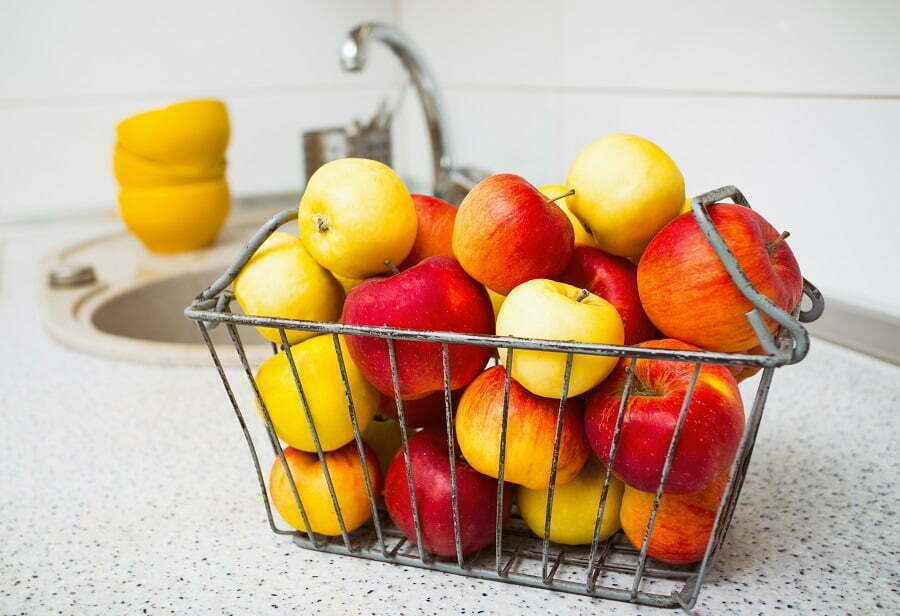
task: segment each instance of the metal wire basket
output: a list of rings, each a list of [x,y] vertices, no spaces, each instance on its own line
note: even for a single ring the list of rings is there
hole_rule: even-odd
[[[708,216],[706,205],[726,199],[750,207],[738,188],[727,186],[692,198],[693,215],[735,284],[755,308],[745,315],[758,336],[763,353],[758,355],[701,351],[687,351],[354,325],[232,314],[229,309],[233,297],[228,287],[259,246],[279,227],[297,217],[295,208],[274,216],[255,234],[229,269],[194,300],[184,314],[196,323],[212,357],[249,448],[269,524],[274,533],[291,537],[302,548],[589,596],[661,607],[680,607],[687,611],[694,606],[705,578],[720,554],[743,484],[775,368],[801,361],[809,350],[809,336],[801,323],[816,320],[825,308],[820,292],[805,279],[803,291],[811,306],[792,315],[780,309],[751,284]],[[443,359],[446,430],[450,454],[451,488],[456,495],[454,464],[454,420],[450,394],[448,344],[464,344],[507,349],[509,363],[518,349],[549,351],[567,354],[567,367],[559,404],[543,538],[534,537],[516,514],[503,523],[504,474],[510,371],[506,370],[497,487],[497,510],[494,547],[468,555],[462,555],[459,509],[455,497],[451,502],[457,558],[449,559],[429,554],[424,548],[415,498],[402,399],[396,398],[416,540],[410,543],[384,513],[373,490],[338,334],[385,339],[395,391],[399,391],[394,341],[399,340],[434,342]],[[287,329],[331,335],[343,380],[345,399],[365,477],[372,521],[352,532],[347,532],[293,356],[286,353],[341,530],[340,538],[281,529],[275,523],[257,448],[208,330],[223,322],[261,412],[249,414],[261,417],[271,447],[284,468],[298,509],[307,521],[300,497],[242,344],[238,327],[270,327],[279,330],[283,348],[288,348]],[[752,367],[763,369],[718,508],[702,560],[692,565],[670,565],[648,558],[649,542],[699,371],[703,364]],[[581,547],[556,545],[549,538],[558,457],[573,353],[630,358],[599,503],[592,544]],[[631,546],[621,532],[604,541],[598,540],[635,363],[638,358],[673,360],[694,364],[693,377],[673,431],[640,550]],[[780,325],[776,337],[766,328],[763,313]]]

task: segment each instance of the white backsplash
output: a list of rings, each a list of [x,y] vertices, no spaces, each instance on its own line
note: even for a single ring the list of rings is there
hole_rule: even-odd
[[[402,76],[396,61],[385,49],[376,49],[364,73],[348,76],[337,67],[337,47],[344,33],[358,22],[372,19],[397,23],[422,47],[443,88],[456,162],[522,174],[534,183],[561,182],[571,157],[587,142],[609,132],[634,132],[656,141],[680,163],[691,195],[727,183],[737,184],[773,225],[792,231],[791,243],[808,277],[834,297],[899,315],[900,210],[893,202],[900,130],[900,4],[891,1],[699,2],[674,4],[657,0],[625,3],[606,0],[522,0],[514,2],[411,0],[274,1],[261,4],[233,1],[126,3],[107,0],[4,3],[0,17],[0,136],[0,220],[110,208],[116,192],[109,161],[116,121],[141,109],[192,96],[219,96],[228,102],[234,127],[228,176],[236,195],[296,191],[301,184],[298,132],[369,115],[383,96],[393,94]],[[395,156],[400,172],[426,186],[430,164],[422,118],[411,90],[396,124]]]

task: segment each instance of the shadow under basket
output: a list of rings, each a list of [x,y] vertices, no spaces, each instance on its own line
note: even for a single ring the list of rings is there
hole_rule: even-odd
[[[622,346],[328,323],[232,314],[229,307],[234,298],[228,287],[262,242],[282,225],[297,217],[295,208],[276,215],[255,234],[230,268],[191,303],[184,315],[195,322],[208,348],[249,447],[271,531],[290,537],[303,548],[527,586],[646,605],[690,610],[695,604],[703,584],[720,553],[740,495],[775,369],[801,361],[809,350],[809,336],[802,323],[816,320],[824,310],[824,300],[816,288],[804,279],[804,293],[811,307],[791,315],[776,306],[750,283],[709,218],[706,206],[725,199],[750,207],[740,190],[730,185],[698,196],[692,199],[693,216],[735,284],[755,308],[746,314],[759,339],[762,355]],[[494,544],[470,555],[461,555],[460,522],[456,498],[451,505],[457,551],[455,559],[436,556],[423,549],[416,503],[411,499],[417,542],[411,542],[394,526],[373,492],[360,431],[337,335],[383,338],[388,351],[394,382],[398,379],[394,342],[401,339],[435,343],[435,352],[441,353],[444,369],[446,436],[453,452],[454,419],[450,401],[448,344],[464,344],[506,349],[512,362],[516,350],[541,350],[567,354],[567,366],[558,412],[544,537],[535,537],[515,512],[507,522],[501,522],[508,396],[504,396],[498,477],[498,500]],[[256,327],[276,328],[280,333],[283,347],[288,347],[286,331],[295,330],[331,335],[343,378],[344,395],[365,477],[372,519],[354,532],[347,532],[339,510],[335,509],[342,533],[334,537],[278,528],[274,518],[258,450],[244,416],[261,418],[272,454],[282,462],[302,517],[307,517],[243,346],[239,330]],[[755,394],[701,561],[690,565],[669,565],[648,557],[648,545],[699,370],[705,364],[762,368]],[[614,430],[608,468],[603,482],[592,545],[566,546],[549,541],[550,517],[570,370],[574,353],[628,358],[626,383]],[[688,362],[694,365],[693,378],[675,426],[640,550],[631,546],[620,531],[603,542],[598,539],[627,400],[631,392],[633,368],[638,358]],[[222,324],[226,327],[232,345],[261,411],[241,409],[208,330]],[[412,481],[402,401],[397,402],[408,483]],[[324,457],[308,407],[303,409],[323,467]],[[291,355],[287,354],[300,400],[303,388]],[[775,337],[767,330],[763,314],[774,320],[780,327]],[[334,488],[327,471],[325,477],[334,504]],[[457,489],[451,452],[451,486]],[[510,373],[506,371],[506,392]]]

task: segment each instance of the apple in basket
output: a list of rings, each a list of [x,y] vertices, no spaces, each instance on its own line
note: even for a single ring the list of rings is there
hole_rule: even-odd
[[[453,232],[453,252],[466,272],[490,289],[504,296],[518,285],[534,278],[553,278],[561,272],[570,258],[574,245],[574,230],[566,214],[533,186],[521,177],[511,174],[497,174],[482,180],[465,197],[458,210]]]
[[[514,379],[510,379],[509,390],[504,473],[504,480],[534,489],[543,489],[549,485],[556,430],[556,424],[560,401],[532,394]],[[456,434],[460,448],[468,463],[483,474],[498,477],[499,454],[502,431],[503,404],[506,372],[503,366],[495,366],[482,373],[467,387],[460,401],[456,417]],[[589,457],[589,447],[584,434],[581,398],[572,398],[567,401],[561,436],[556,481],[558,486],[575,478]]]
[[[288,447],[283,451],[313,532],[334,536],[340,535],[340,527],[322,465],[317,455]],[[364,469],[356,443],[349,443],[343,447],[325,454],[325,460],[347,532],[354,530],[371,518],[371,509],[365,482]],[[307,531],[280,457],[276,457],[270,472],[269,488],[273,504],[283,519],[297,530]],[[382,477],[376,453],[366,444],[363,448],[373,494],[379,495],[382,485]]]
[[[691,213],[682,214],[662,229],[650,242],[638,265],[638,285],[641,301],[651,321],[666,335],[713,351],[738,352],[753,348],[760,342],[745,315],[754,308],[733,282]],[[749,208],[731,203],[719,203],[707,206],[709,216],[744,272],[757,289],[783,310],[791,312],[801,299],[803,281],[797,261],[785,240],[786,234],[781,234],[761,216]],[[766,316],[767,326],[773,333],[778,325]]]
[[[670,360],[638,359],[635,364],[632,386],[625,411],[613,469],[626,483],[640,490],[656,491],[669,446],[694,370],[694,363]],[[737,383],[728,367],[712,364],[702,364],[684,422],[665,487],[666,493],[690,493],[704,488],[732,462],[744,427],[743,405]],[[593,452],[607,464],[626,379],[626,367],[632,360],[624,357],[608,379],[586,395],[585,428]],[[637,346],[681,350],[699,350],[675,339],[646,341]]]
[[[495,332],[492,306],[484,287],[471,278],[453,258],[436,256],[428,258],[404,271],[388,277],[366,280],[354,288],[347,297],[343,310],[342,321],[348,324],[446,331],[489,335]],[[394,344],[401,398],[415,399],[443,389],[443,363],[440,343],[395,339]],[[347,346],[354,361],[368,381],[384,394],[393,398],[392,374],[387,339],[363,336],[347,336]],[[492,352],[488,347],[452,344],[448,346],[451,390],[466,386],[483,368]]]
[[[431,256],[453,256],[452,247],[452,234],[457,211],[455,206],[439,198],[427,195],[413,194],[412,198],[417,217],[418,225],[415,241],[411,250],[404,261],[399,265],[399,269],[404,270]]]
[[[415,497],[424,547],[428,552],[447,557],[456,556],[456,550],[453,517],[449,451],[446,432],[436,428],[427,428],[409,438],[408,443]],[[492,543],[495,536],[497,497],[497,484],[495,480],[479,473],[465,462],[457,452],[454,466],[456,478],[462,553],[471,553]],[[410,497],[406,463],[403,452],[399,451],[388,469],[384,491],[385,502],[391,519],[413,544],[417,541]],[[503,521],[509,517],[513,496],[510,486],[505,484],[503,500]]]
[[[648,555],[664,562],[675,564],[688,564],[702,560],[713,525],[717,509],[727,483],[729,469],[726,469],[701,491],[685,494],[663,494],[648,545]],[[626,484],[620,510],[620,522],[629,541],[636,549],[640,549],[649,521],[656,492],[641,491]]]

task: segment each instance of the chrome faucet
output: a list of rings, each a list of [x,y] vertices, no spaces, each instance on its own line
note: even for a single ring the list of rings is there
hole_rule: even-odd
[[[443,112],[439,89],[432,73],[419,50],[407,36],[395,27],[377,22],[365,22],[350,31],[340,50],[340,60],[342,68],[347,71],[360,71],[366,63],[366,50],[370,40],[374,39],[382,42],[396,55],[408,73],[410,81],[415,88],[424,111],[431,147],[433,175],[432,194],[457,204],[468,190],[488,173],[470,168],[454,169]]]

